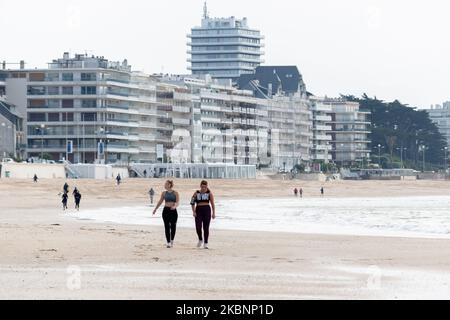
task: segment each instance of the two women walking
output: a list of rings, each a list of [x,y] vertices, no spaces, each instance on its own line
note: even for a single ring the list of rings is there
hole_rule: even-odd
[[[199,240],[197,246],[199,248],[203,245],[204,249],[208,249],[209,230],[211,219],[215,219],[215,208],[214,197],[211,191],[209,190],[207,181],[201,181],[200,190],[197,190],[192,197],[190,202],[195,222],[197,235]],[[179,192],[173,190],[174,185],[173,181],[169,180],[165,182],[165,191],[163,192],[152,214],[155,215],[157,211],[164,201],[165,204],[162,216],[163,218],[167,243],[167,248],[172,248],[174,243],[178,218],[178,214],[177,209],[180,202]]]

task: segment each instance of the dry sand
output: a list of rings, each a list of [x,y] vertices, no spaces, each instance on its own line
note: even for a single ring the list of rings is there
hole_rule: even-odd
[[[74,220],[64,215],[60,208],[60,191],[65,180],[42,180],[35,184],[24,180],[0,180],[0,298],[5,299],[311,299],[450,298],[450,240],[430,239],[292,234],[212,230],[211,250],[196,249],[195,231],[191,229],[179,229],[174,249],[165,249],[162,222],[160,227],[112,225]],[[324,185],[326,197],[360,197],[434,195],[450,195],[450,183],[443,181],[336,181],[323,183],[263,180],[245,181],[211,181],[211,186],[217,197],[261,198],[291,196],[293,187],[303,187],[305,196],[319,196],[319,188]],[[163,180],[136,180],[125,180],[119,188],[112,181],[68,180],[70,187],[78,186],[83,192],[82,209],[91,208],[142,205],[148,203],[147,191],[151,185],[160,193]],[[186,200],[197,187],[199,181],[176,181],[176,188]]]

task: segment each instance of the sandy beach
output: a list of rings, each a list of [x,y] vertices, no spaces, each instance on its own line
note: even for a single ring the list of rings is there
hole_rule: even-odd
[[[174,249],[165,249],[162,219],[159,226],[126,225],[74,219],[73,201],[70,201],[70,217],[61,210],[59,193],[65,180],[42,180],[35,184],[25,180],[0,180],[0,299],[406,299],[450,299],[450,240],[407,237],[393,237],[216,230],[213,223],[210,250],[195,249],[196,237],[194,228],[179,228]],[[223,199],[250,198],[268,201],[272,198],[292,197],[293,187],[303,187],[305,197],[320,197],[319,188],[325,187],[325,198],[445,196],[450,195],[450,181],[356,181],[306,182],[263,179],[246,181],[209,181],[217,198]],[[68,180],[71,190],[76,185],[83,193],[82,210],[123,207],[148,206],[149,220],[151,213],[147,192],[151,185],[159,193],[164,180],[125,179],[119,188],[112,181]],[[199,181],[174,180],[184,202],[198,186]]]

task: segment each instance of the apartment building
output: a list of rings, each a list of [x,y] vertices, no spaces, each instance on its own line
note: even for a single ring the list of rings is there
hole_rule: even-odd
[[[341,166],[348,166],[358,164],[367,164],[370,160],[370,143],[371,123],[369,118],[371,112],[360,110],[359,102],[351,102],[341,99],[334,99],[324,98],[321,103],[322,104],[331,106],[331,113],[330,111],[331,121],[327,124],[331,126],[331,130],[327,134],[331,136],[331,140],[332,150],[331,148],[332,161]]]
[[[332,160],[332,146],[331,141],[333,137],[327,133],[332,132],[332,127],[330,124],[332,120],[331,114],[332,112],[332,105],[327,103],[322,99],[317,97],[311,96],[310,99],[312,115],[312,132],[313,136],[312,141],[311,158],[312,162],[319,163],[321,162],[328,163]]]
[[[450,102],[444,102],[443,105],[438,105],[434,106],[433,105],[431,109],[427,109],[426,112],[428,113],[430,118],[437,126],[442,135],[446,138],[447,142],[448,148],[450,148]]]
[[[191,143],[192,163],[220,163],[244,165],[256,165],[267,160],[267,137],[268,125],[267,118],[268,114],[266,105],[263,100],[253,97],[252,92],[239,90],[229,86],[220,85],[208,77],[176,76],[163,80],[183,87],[190,94],[192,110]]]
[[[309,100],[307,95],[306,88],[301,75],[296,66],[260,66],[251,74],[242,75],[238,82],[239,89],[251,90],[255,96],[261,99],[268,109],[268,147],[271,161],[270,167],[283,170],[291,170],[295,165],[308,163],[311,161],[312,133],[312,113],[309,107]]]
[[[63,58],[52,61],[47,69],[37,69],[29,70],[23,69],[10,71],[6,80],[7,99],[20,107],[25,116],[24,123],[27,146],[26,152],[28,157],[41,157],[45,154],[55,160],[64,159],[77,163],[105,162],[110,163],[127,163],[131,161],[157,161],[156,147],[160,143],[169,143],[166,138],[178,126],[188,126],[182,114],[189,114],[190,110],[185,108],[167,109],[177,104],[173,98],[175,89],[159,85],[156,79],[146,74],[132,72],[126,60],[119,62],[109,61],[103,57],[80,55],[72,57],[66,52]],[[173,126],[168,123],[168,110],[174,115],[174,119],[182,118],[182,122]]]
[[[189,48],[188,69],[191,70],[193,75],[203,75],[210,74],[213,78],[226,79],[236,82],[241,74],[253,73],[254,69],[263,62],[261,58],[264,53],[260,50],[263,46],[262,41],[264,38],[259,30],[250,28],[246,18],[238,19],[234,17],[224,18],[210,18],[205,4],[203,16],[200,27],[194,27],[188,35],[189,40],[188,45]]]

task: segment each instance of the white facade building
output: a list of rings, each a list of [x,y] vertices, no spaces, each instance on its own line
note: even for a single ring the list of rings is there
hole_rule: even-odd
[[[331,145],[332,136],[327,133],[331,133],[332,127],[330,124],[332,120],[331,114],[332,112],[332,105],[328,103],[323,99],[315,97],[310,97],[311,105],[311,109],[313,117],[313,137],[312,142],[311,157],[313,162],[322,162],[327,163],[332,160],[332,143]]]
[[[331,99],[325,98],[322,104],[331,105],[332,110],[329,114],[332,120],[327,124],[331,126],[331,131],[327,134],[331,136],[331,142],[332,148],[331,152],[333,161],[338,164],[344,166],[354,165],[358,163],[363,164],[367,164],[370,160],[370,146],[371,142],[369,136],[371,132],[370,112],[362,111],[360,109],[359,103],[355,102],[351,102],[341,99]]]
[[[450,102],[445,102],[442,106],[438,105],[426,110],[429,115],[431,120],[436,124],[441,134],[446,138],[447,142],[448,148],[450,148]]]
[[[193,75],[203,75],[210,74],[213,78],[237,80],[241,74],[252,73],[256,67],[262,63],[261,57],[264,53],[260,50],[264,45],[260,42],[264,39],[259,30],[251,29],[246,18],[238,19],[234,17],[226,18],[210,18],[205,4],[203,18],[200,27],[193,27],[188,37],[190,39],[188,43],[190,56],[188,60],[190,64],[188,67],[192,72]]]

